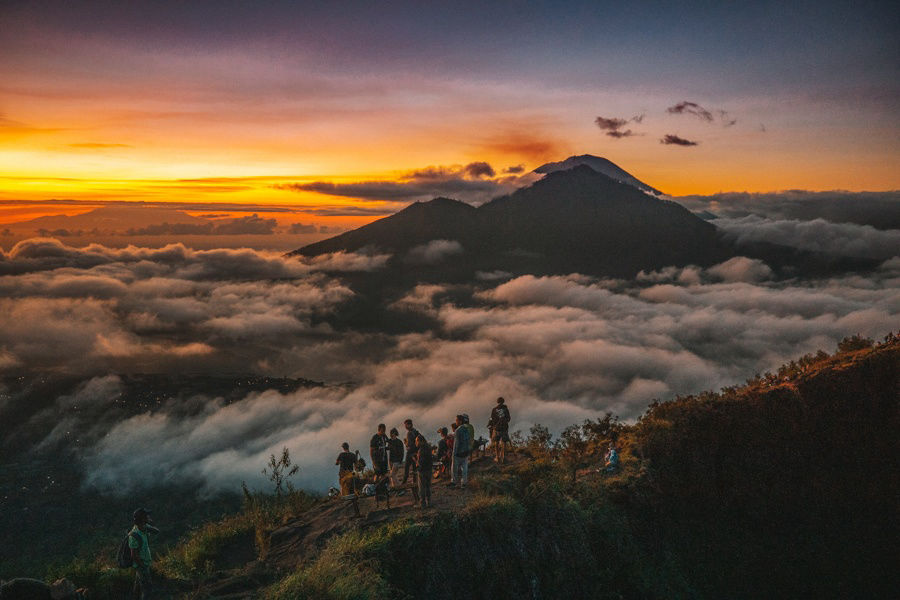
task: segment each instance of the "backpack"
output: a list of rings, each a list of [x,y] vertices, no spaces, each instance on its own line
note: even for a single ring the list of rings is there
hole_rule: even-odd
[[[133,533],[129,531],[124,538],[119,547],[117,554],[117,564],[119,568],[129,568],[133,566],[133,562],[131,549],[129,545],[129,540]]]

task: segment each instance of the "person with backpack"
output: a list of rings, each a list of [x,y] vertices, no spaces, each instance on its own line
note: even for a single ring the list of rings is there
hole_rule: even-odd
[[[425,438],[421,435],[417,435],[416,440],[416,467],[418,474],[418,488],[420,504],[421,508],[429,508],[431,505],[431,484],[433,465],[432,449]]]
[[[403,443],[399,438],[399,431],[395,428],[390,429],[390,437],[388,441],[389,457],[389,469],[390,483],[392,488],[397,488],[399,484],[399,470],[404,458],[404,448]]]
[[[471,449],[472,439],[472,435],[469,428],[465,426],[464,415],[457,415],[456,418],[457,429],[454,438],[452,463],[451,472],[451,481],[448,487],[456,487],[458,483],[460,488],[465,488],[467,484],[468,466],[468,459]]]
[[[385,434],[386,428],[385,424],[378,424],[377,431],[372,437],[370,441],[370,456],[374,473],[376,478],[382,476],[388,472],[388,436]]]
[[[404,442],[406,450],[406,460],[402,485],[406,485],[409,475],[410,469],[415,466],[416,444],[416,437],[421,434],[414,428],[412,419],[407,419],[403,422],[407,432]],[[416,470],[413,468],[414,476],[415,477]]]
[[[128,534],[128,546],[131,552],[132,565],[136,574],[133,592],[133,596],[142,600],[150,599],[152,592],[152,583],[150,570],[151,558],[149,543],[149,533],[159,531],[151,525],[150,511],[145,508],[139,508],[133,512],[134,526]]]
[[[504,464],[506,447],[510,440],[508,431],[511,415],[503,397],[498,397],[496,401],[496,405],[492,410],[488,426],[491,436],[491,442],[494,446],[495,460],[498,464]]]

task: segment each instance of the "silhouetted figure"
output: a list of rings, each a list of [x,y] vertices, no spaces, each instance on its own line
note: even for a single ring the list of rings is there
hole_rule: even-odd
[[[430,446],[422,435],[417,435],[416,440],[416,466],[418,473],[418,488],[420,505],[423,509],[431,506],[431,483],[433,466],[432,457],[432,450]]]
[[[508,432],[511,415],[503,397],[498,397],[496,406],[492,410],[488,426],[490,433],[491,442],[494,446],[495,457],[495,461],[500,464],[505,463],[505,458],[506,446],[510,441]]]
[[[378,424],[377,431],[372,437],[370,441],[370,457],[372,461],[373,470],[376,476],[379,477],[387,473],[388,469],[389,450],[388,445],[389,439],[385,433],[386,429],[385,424]]]
[[[128,534],[128,543],[132,555],[133,567],[136,573],[133,591],[133,596],[142,600],[146,600],[151,597],[153,587],[151,578],[150,567],[152,559],[149,544],[149,533],[159,531],[151,525],[150,511],[144,508],[139,508],[133,512],[134,527]]]
[[[404,446],[402,441],[399,437],[399,431],[395,428],[390,429],[390,438],[388,441],[389,453],[390,484],[393,489],[399,486],[399,470],[404,458]]]
[[[341,490],[341,494],[346,496],[351,493],[352,489],[353,474],[356,461],[356,455],[349,451],[349,444],[345,442],[341,444],[342,451],[337,458],[335,464],[339,466],[339,482]]]
[[[419,433],[414,427],[411,419],[407,419],[403,422],[407,432],[404,442],[407,454],[402,484],[405,485],[408,479],[410,470],[415,464],[415,441]],[[415,477],[415,469],[413,469],[414,475]]]
[[[454,438],[450,488],[458,485],[462,488],[466,487],[468,475],[468,459],[471,449],[472,437],[469,427],[465,426],[465,420],[463,415],[457,415],[456,420],[457,428]]]
[[[437,475],[439,479],[444,477],[450,470],[450,466],[452,461],[451,450],[451,440],[446,427],[440,427],[437,431],[441,438],[438,443],[436,456],[440,464],[440,467]]]

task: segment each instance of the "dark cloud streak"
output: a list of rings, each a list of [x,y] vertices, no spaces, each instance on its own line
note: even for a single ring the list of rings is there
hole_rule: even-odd
[[[130,229],[124,233],[129,236],[144,236],[163,235],[167,236],[188,235],[273,235],[277,224],[277,219],[262,219],[256,214],[252,215],[223,221],[196,224],[186,223],[175,224],[165,223]]]
[[[710,110],[703,107],[697,103],[688,101],[683,101],[667,108],[667,113],[672,114],[685,114],[692,115],[708,123],[713,123],[718,118],[720,124],[724,127],[731,127],[737,123],[737,119],[732,118],[727,111],[720,109]]]
[[[685,139],[673,134],[667,134],[662,138],[660,139],[660,143],[666,145],[693,146],[697,146],[699,142]]]
[[[641,114],[629,119],[611,117],[611,118],[599,116],[595,118],[595,124],[602,130],[604,130],[607,136],[619,139],[639,135],[630,129],[623,129],[630,122],[641,124],[645,116]]]

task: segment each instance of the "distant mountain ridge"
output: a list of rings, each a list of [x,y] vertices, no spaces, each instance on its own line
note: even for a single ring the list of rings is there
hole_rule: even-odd
[[[739,246],[723,238],[716,227],[679,204],[657,197],[661,193],[637,180],[606,159],[585,155],[538,167],[548,173],[535,183],[476,207],[446,197],[412,204],[395,214],[346,233],[302,247],[288,255],[312,256],[342,251],[379,251],[394,255],[388,264],[405,279],[465,280],[480,271],[516,274],[566,274],[576,272],[593,276],[632,277],[642,270],[656,270],[668,266],[710,266],[740,255],[762,259],[771,266],[819,276],[832,271],[873,267],[870,261],[830,257],[767,243],[743,244]],[[426,264],[410,265],[409,252],[438,239],[459,243],[463,249],[442,261]],[[611,170],[617,178],[596,170]]]
[[[551,168],[545,177],[531,185],[477,207],[446,198],[413,204],[395,214],[354,230],[301,248],[291,254],[310,256],[339,251],[357,251],[369,248],[401,255],[432,240],[459,241],[465,252],[455,260],[464,262],[468,269],[459,264],[443,266],[452,269],[544,273],[580,271],[587,274],[630,276],[643,269],[653,269],[674,264],[713,264],[729,257],[728,247],[718,239],[715,227],[676,203],[658,199],[629,183],[624,183],[598,171],[587,163],[558,171]]]

